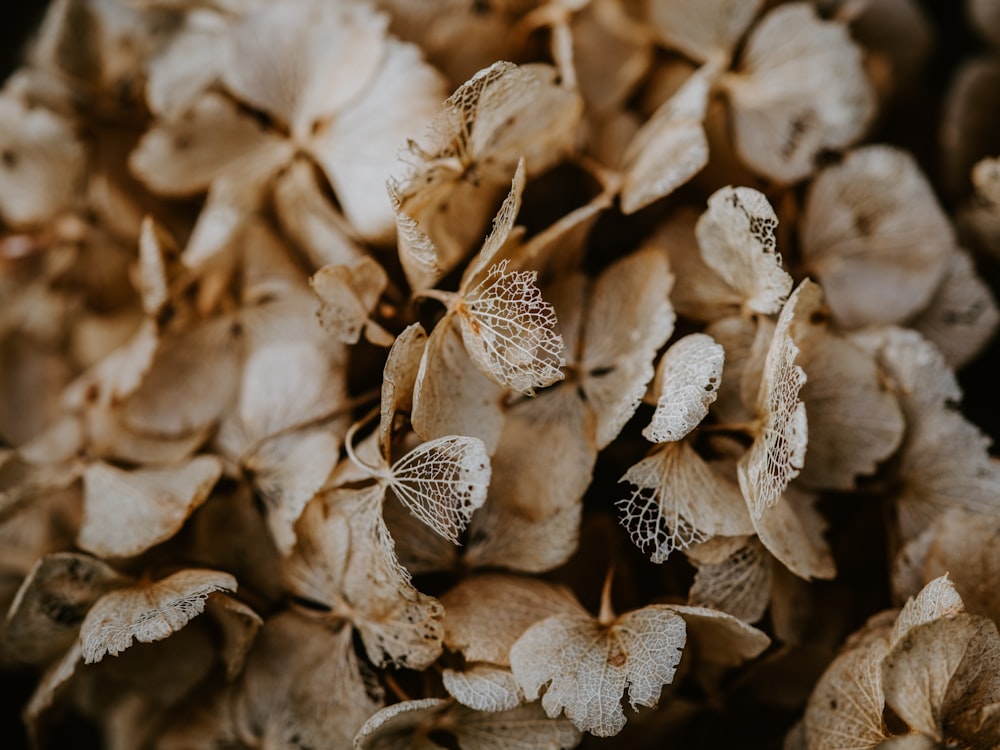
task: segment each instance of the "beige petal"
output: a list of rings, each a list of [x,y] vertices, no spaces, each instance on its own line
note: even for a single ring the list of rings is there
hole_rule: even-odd
[[[439,698],[424,698],[424,699],[404,701],[383,708],[371,716],[360,729],[354,739],[354,749],[359,750],[404,750],[408,748],[415,750],[432,750],[436,744],[427,737],[428,732],[427,727],[434,725],[438,716],[451,704],[450,700]]]
[[[880,463],[894,453],[902,439],[905,425],[900,407],[874,357],[844,337],[830,330],[818,286],[810,285],[799,294],[790,333],[801,350],[797,361],[806,373],[806,381],[799,393],[808,413],[810,438],[805,464],[799,478],[802,483],[813,488],[853,490],[857,476],[874,474]]]
[[[254,120],[240,113],[237,104],[217,93],[206,93],[186,112],[175,120],[161,122],[146,133],[130,156],[129,165],[132,173],[153,191],[172,196],[192,195],[205,191],[220,174],[226,174],[262,182],[275,172],[279,166],[291,160],[293,146],[279,136],[263,131]]]
[[[756,321],[738,316],[731,316],[715,321],[704,331],[723,347],[725,354],[725,374],[716,390],[717,398],[711,408],[712,414],[723,423],[740,423],[752,421],[756,407],[755,403],[770,337],[773,331],[773,325],[761,319]]]
[[[913,729],[943,742],[957,729],[960,737],[968,726],[965,721],[1000,699],[1000,640],[995,623],[987,618],[968,615],[960,615],[950,618],[941,618],[914,626],[888,653],[882,663],[882,680],[886,703]]]
[[[204,610],[206,596],[215,591],[236,591],[236,580],[230,575],[219,571],[187,569],[160,580],[142,582],[135,587],[118,590],[105,595],[91,608],[83,622],[80,632],[84,661],[89,664],[99,661],[107,654],[116,655],[129,648],[134,640],[144,643],[161,640],[179,630]]]
[[[807,440],[807,424],[805,407],[799,397],[799,392],[806,379],[803,370],[795,362],[800,350],[789,333],[799,294],[811,294],[811,282],[805,280],[793,293],[783,308],[769,346],[757,398],[757,413],[760,420],[759,431],[751,447],[738,464],[739,485],[754,517],[759,519],[765,510],[777,503],[788,484],[800,471],[804,462]]]
[[[889,638],[889,648],[897,646],[914,627],[944,618],[953,618],[965,612],[964,603],[946,574],[927,583],[915,597],[909,598],[895,620]]]
[[[363,256],[353,265],[326,265],[310,278],[310,283],[322,306],[319,312],[319,319],[322,326],[344,343],[351,344],[357,343],[388,281],[385,269],[369,256]]]
[[[450,695],[461,704],[477,711],[495,712],[515,709],[524,701],[521,691],[510,670],[484,664],[476,664],[462,671],[445,669],[442,674],[444,686]]]
[[[957,250],[949,255],[946,275],[924,311],[909,323],[942,351],[949,366],[957,370],[970,361],[984,349],[993,337],[1000,322],[1000,312],[990,288],[977,274],[971,257],[965,251]]]
[[[723,348],[706,334],[691,334],[676,341],[662,357],[658,366],[653,388],[657,396],[656,409],[649,425],[643,432],[644,437],[652,442],[660,443],[679,440],[689,433],[707,416],[711,404],[715,401],[722,374],[725,353]]]
[[[623,170],[625,174],[621,197],[622,213],[630,214],[673,192],[701,170],[708,161],[708,144],[702,125],[705,116],[710,87],[719,69],[708,64],[693,74],[679,91],[660,107],[635,135],[624,155]]]
[[[463,275],[461,288],[466,289],[472,285],[481,283],[485,275],[491,274],[491,267],[498,259],[497,254],[508,240],[514,228],[514,224],[520,211],[526,177],[523,157],[517,163],[509,191],[493,220],[492,227],[476,257]]]
[[[445,608],[445,645],[451,650],[460,652],[468,662],[484,662],[500,666],[508,666],[510,648],[531,625],[555,614],[580,615],[585,613],[570,591],[564,587],[533,578],[496,574],[483,574],[465,579],[443,596],[441,601]]]
[[[810,3],[796,3],[771,10],[753,30],[742,55],[739,72],[727,81],[735,145],[742,160],[757,172],[783,183],[800,180],[812,173],[816,156],[825,149],[841,149],[861,138],[876,113],[874,92],[863,67],[861,51],[851,39],[845,26],[838,22],[821,20]]]
[[[738,42],[760,10],[762,4],[761,0],[746,2],[730,0],[660,0],[650,3],[650,13],[653,30],[662,43],[698,61],[717,60],[728,62]]]
[[[80,624],[91,606],[107,592],[127,584],[128,580],[102,561],[86,555],[66,552],[46,555],[38,560],[20,586],[7,613],[3,631],[2,652],[6,660],[22,663],[40,664],[59,656],[72,646]]]
[[[736,666],[759,655],[770,645],[771,641],[764,633],[731,615],[710,608],[674,605],[673,610],[684,618],[687,628],[688,641],[685,650],[693,650],[695,657],[699,662],[727,666]]]
[[[768,314],[777,313],[792,287],[791,277],[783,270],[781,257],[776,248],[777,217],[764,195],[750,188],[728,187],[714,193],[709,199],[708,208],[697,222],[696,235],[703,259],[728,285],[741,295],[743,310]]]
[[[482,441],[475,437],[447,436],[420,445],[392,465],[388,485],[396,497],[415,515],[440,534],[457,544],[472,514],[485,501],[491,473],[490,460]]]
[[[56,113],[40,107],[30,108],[12,96],[2,95],[0,99],[0,218],[10,227],[37,225],[54,218],[58,212],[69,208],[76,192],[80,187],[86,160],[86,152],[76,136],[74,123]]]
[[[478,437],[482,440],[491,454],[495,450],[504,421],[504,391],[480,371],[470,358],[453,318],[444,318],[429,335],[415,384],[411,420],[414,430],[425,440],[456,434]]]
[[[345,215],[362,237],[371,242],[388,243],[393,239],[396,224],[392,206],[385,194],[384,186],[393,169],[397,153],[410,137],[418,136],[427,129],[445,93],[443,82],[436,70],[424,62],[419,49],[390,38],[385,45],[385,55],[378,70],[363,91],[314,136],[310,149],[328,176]],[[343,68],[349,70],[352,82],[357,74],[356,60]]]
[[[384,455],[389,455],[391,438],[394,426],[395,415],[398,411],[413,412],[413,397],[420,366],[427,343],[427,335],[420,323],[414,323],[402,331],[395,339],[388,353],[383,371],[381,391],[379,434]]]
[[[219,593],[212,593],[207,600],[207,609],[217,624],[222,635],[221,657],[226,669],[227,678],[233,681],[243,670],[249,653],[263,621],[252,609],[235,598]]]
[[[159,468],[148,468],[124,471],[100,462],[89,465],[83,474],[84,488],[83,519],[77,542],[84,550],[106,557],[131,557],[174,536],[192,512],[206,500],[222,472],[221,462],[213,456],[199,456],[183,464]]]
[[[717,475],[686,440],[665,445],[632,467],[620,480],[636,487],[628,498],[616,502],[621,514],[621,523],[629,532],[634,543],[656,563],[664,562],[672,551],[681,550],[717,535],[734,536],[752,533],[753,528],[737,486]]]
[[[537,699],[543,686],[542,706],[553,719],[562,712],[580,729],[601,736],[614,736],[624,727],[626,720],[620,701],[627,688],[631,707],[656,705],[663,686],[672,681],[686,638],[685,621],[667,605],[652,605],[625,614],[607,627],[584,615],[554,615],[534,624],[519,638],[510,651],[511,669],[528,700]]]
[[[812,578],[831,579],[835,577],[836,571],[832,555],[823,535],[827,525],[825,520],[815,507],[817,497],[789,488],[779,502],[763,511],[759,517],[753,516],[754,525],[762,543],[781,563],[796,575],[807,580]]]
[[[233,702],[233,717],[240,740],[249,745],[264,743],[275,748],[312,747],[348,747],[354,735],[368,717],[382,705],[381,692],[371,683],[354,650],[351,629],[343,626],[338,632],[290,612],[284,612],[268,620],[259,634]]]
[[[882,323],[900,323],[926,307],[946,274],[948,259],[954,248],[953,230],[938,204],[932,188],[910,155],[893,147],[866,146],[852,152],[842,162],[821,172],[810,187],[800,230],[803,259],[809,272],[820,281],[835,319],[842,327],[853,328]]]
[[[759,540],[751,538],[733,554],[720,563],[698,563],[694,583],[689,592],[689,604],[708,607],[728,613],[745,622],[755,622],[761,619],[769,603],[772,577],[771,558]]]
[[[668,297],[674,280],[664,255],[656,249],[648,248],[632,254],[614,263],[596,281],[585,309],[587,316],[584,323],[582,353],[579,364],[584,394],[597,419],[597,447],[602,450],[613,440],[635,412],[654,374],[652,362],[657,352],[673,332],[675,315]]]

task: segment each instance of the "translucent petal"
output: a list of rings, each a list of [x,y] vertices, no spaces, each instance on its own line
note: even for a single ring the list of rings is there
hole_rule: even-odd
[[[769,603],[772,577],[772,561],[763,545],[755,538],[751,538],[733,554],[721,562],[698,564],[694,582],[689,592],[689,602],[694,605],[708,607],[726,612],[743,621],[751,623],[761,619]]]
[[[536,284],[537,272],[507,271],[508,261],[504,260],[491,267],[483,279],[466,294],[458,315],[465,347],[478,368],[501,386],[532,396],[535,388],[547,386],[563,378],[563,341],[557,330],[555,312],[551,305],[543,299]]]
[[[483,664],[476,664],[462,671],[447,669],[441,674],[445,688],[459,703],[477,711],[493,712],[511,710],[518,707],[524,701],[519,687],[510,670]]]
[[[651,18],[654,33],[665,44],[696,60],[703,61],[712,59],[729,60],[737,43],[759,12],[762,4],[761,0],[742,1],[738,0],[662,0],[650,4]]]
[[[662,688],[672,681],[686,638],[685,621],[667,605],[652,605],[625,614],[607,627],[585,616],[555,615],[532,625],[511,648],[511,668],[527,699],[537,699],[543,686],[542,706],[553,719],[564,710],[568,718],[579,728],[599,736],[612,736],[621,731],[627,721],[620,701],[627,688],[631,707],[656,705]]]
[[[742,296],[742,307],[750,311],[768,314],[777,313],[792,287],[791,277],[782,269],[782,259],[776,248],[777,217],[764,195],[750,188],[728,187],[715,192],[709,199],[708,208],[698,221],[695,231],[704,261],[732,288]]]
[[[354,344],[358,342],[379,298],[386,287],[388,278],[382,266],[369,256],[364,256],[352,265],[324,266],[310,278],[310,284],[322,303],[319,313],[319,319],[324,328],[346,344]]]
[[[759,516],[752,516],[755,528],[762,543],[783,565],[796,575],[807,580],[812,578],[831,579],[835,577],[836,571],[832,555],[823,535],[827,525],[825,520],[815,507],[817,497],[788,488],[780,501],[764,510]]]
[[[482,441],[473,437],[447,436],[420,445],[392,465],[389,486],[411,512],[443,536],[456,543],[474,511],[485,501],[491,473],[490,460]]]
[[[161,640],[179,630],[204,610],[205,600],[211,592],[236,590],[236,580],[232,575],[217,571],[190,569],[181,571],[160,580],[141,583],[135,587],[117,590],[105,595],[91,608],[83,622],[80,632],[84,661],[90,663],[100,661],[106,654],[117,655],[131,646],[134,640],[144,643]]]
[[[709,608],[690,606],[673,606],[674,611],[684,618],[687,628],[687,643],[685,649],[688,653],[693,653],[698,662],[729,666],[736,666],[761,654],[771,644],[771,639],[758,629],[729,614]]]
[[[691,334],[676,341],[662,357],[658,366],[653,388],[657,396],[656,409],[650,423],[642,432],[648,441],[659,443],[680,440],[692,430],[707,416],[710,406],[715,400],[721,379],[725,353],[722,347],[706,334]]]

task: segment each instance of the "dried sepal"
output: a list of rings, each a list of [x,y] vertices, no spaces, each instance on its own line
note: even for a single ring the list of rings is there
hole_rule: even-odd
[[[750,188],[740,187],[727,187],[716,192],[709,198],[707,211],[698,220],[695,231],[704,262],[739,295],[741,306],[748,311],[769,314],[777,312],[791,289],[792,279],[782,268],[781,256],[777,251],[776,229],[778,221],[773,209],[764,195]]]
[[[408,453],[392,465],[387,484],[397,498],[417,517],[440,534],[456,543],[474,511],[485,502],[491,471],[490,460],[482,441],[473,437],[449,436],[424,443]]]
[[[93,663],[101,660],[106,654],[117,655],[131,646],[134,640],[145,643],[161,640],[179,630],[204,610],[206,598],[214,591],[235,591],[237,583],[234,577],[224,572],[207,570],[190,569],[180,571],[160,580],[140,582],[137,586],[115,590],[105,595],[90,609],[81,626],[80,635],[85,663]]]
[[[672,682],[687,637],[684,619],[667,605],[650,605],[604,623],[585,615],[557,615],[549,617],[530,627],[511,648],[511,668],[527,699],[534,700],[541,694],[543,708],[550,717],[557,717],[562,711],[579,728],[599,736],[611,736],[620,732],[627,721],[620,702],[627,689],[631,707],[656,705],[663,686]]]
[[[369,256],[363,256],[353,266],[339,265],[324,266],[310,278],[310,283],[322,306],[318,314],[321,326],[346,344],[356,344],[363,333],[381,343],[389,335],[370,318],[381,295],[387,286],[388,278],[382,266]]]
[[[798,295],[809,290],[811,282],[807,280],[800,285],[785,304],[772,337],[765,360],[763,373],[757,397],[757,411],[760,421],[760,427],[753,444],[738,464],[739,484],[755,518],[760,518],[764,510],[778,503],[782,493],[792,479],[797,476],[804,463],[807,440],[807,424],[805,406],[799,398],[799,392],[806,379],[805,374],[796,361],[799,349],[789,333]]]
[[[730,100],[735,147],[741,159],[755,171],[782,183],[796,182],[813,172],[815,158],[825,149],[842,149],[861,137],[876,112],[875,94],[862,65],[861,50],[853,43],[845,26],[839,22],[821,20],[811,3],[799,2],[772,9],[751,32],[742,55],[738,72],[725,79],[724,84]]]
[[[707,607],[674,605],[674,611],[685,619],[688,640],[684,652],[692,653],[699,662],[727,667],[736,666],[761,654],[770,645],[771,640],[766,634],[733,615]]]
[[[698,61],[716,60],[727,64],[738,42],[759,12],[762,4],[761,0],[742,1],[738,0],[713,0],[709,3],[702,0],[666,0],[659,2],[650,3],[650,18],[654,32],[661,42]]]
[[[836,323],[847,329],[868,325],[901,323],[926,307],[944,277],[955,242],[951,225],[939,206],[931,186],[909,154],[891,146],[871,145],[854,150],[841,162],[822,171],[810,186],[800,228],[802,253],[806,268],[821,284]]]
[[[728,613],[745,622],[752,623],[761,619],[769,603],[773,571],[772,559],[757,537],[749,537],[739,548],[719,562],[702,562],[692,553],[697,569],[694,581],[688,595],[690,604],[716,609]]]
[[[717,474],[686,440],[665,445],[629,469],[620,481],[627,482],[636,488],[629,497],[618,501],[622,524],[629,533],[634,543],[656,563],[664,562],[672,551],[685,549],[717,535],[734,536],[751,533],[753,529],[738,487]]]
[[[146,468],[124,471],[102,462],[91,463],[84,471],[83,517],[77,541],[82,549],[106,557],[128,557],[138,554],[176,534],[190,514],[207,499],[212,488],[223,472],[221,462],[214,456],[198,456],[185,463],[168,467]]]
[[[528,627],[545,618],[557,614],[579,615],[585,612],[567,588],[531,578],[487,573],[465,579],[441,598],[445,609],[445,644],[449,649],[460,652],[468,662],[483,662],[501,666],[508,666],[510,648]]]
[[[390,451],[392,434],[397,411],[413,412],[413,398],[423,353],[427,343],[427,335],[422,326],[415,322],[396,336],[388,353],[383,371],[380,398],[379,437],[384,455]]]
[[[496,712],[516,709],[523,701],[523,696],[516,680],[510,670],[487,664],[474,664],[461,671],[445,669],[442,674],[443,684],[448,693],[461,704],[476,711]]]
[[[789,486],[779,502],[764,509],[759,516],[752,516],[755,529],[762,543],[785,567],[797,576],[807,580],[815,578],[832,579],[836,573],[833,557],[823,535],[827,525],[824,518],[815,507],[817,497]]]
[[[650,424],[642,431],[647,440],[658,443],[680,440],[692,430],[707,416],[710,405],[714,402],[721,379],[725,353],[724,349],[707,334],[692,334],[675,342],[662,357],[658,366],[653,387],[657,399],[655,411]]]

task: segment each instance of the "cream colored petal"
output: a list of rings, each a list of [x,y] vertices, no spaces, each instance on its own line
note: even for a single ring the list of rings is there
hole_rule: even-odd
[[[328,265],[352,265],[365,254],[356,230],[333,205],[326,195],[315,165],[307,158],[298,158],[277,178],[272,195],[276,215],[283,231],[305,253],[313,268],[318,269]]]
[[[642,433],[647,440],[658,443],[680,440],[692,430],[707,416],[710,406],[715,400],[721,379],[725,353],[723,348],[706,334],[690,334],[675,342],[662,357],[658,366],[653,388],[657,396],[656,408],[652,420]]]
[[[425,440],[456,434],[478,437],[483,441],[489,453],[495,451],[504,422],[504,391],[481,372],[469,357],[460,334],[451,318],[444,318],[430,334],[415,383],[411,419],[414,430]]]
[[[385,193],[384,185],[393,170],[397,154],[408,138],[418,136],[426,130],[445,93],[443,83],[437,71],[424,62],[419,49],[390,38],[385,47],[386,55],[369,85],[313,137],[310,148],[328,176],[345,215],[361,236],[370,242],[389,243],[394,238],[396,223],[393,208]],[[344,70],[357,75],[353,60]]]
[[[728,62],[737,44],[760,10],[762,4],[761,0],[740,1],[736,0],[653,0],[649,5],[653,30],[662,43],[698,61],[717,60]]]
[[[6,614],[0,650],[7,661],[25,664],[41,664],[60,655],[73,645],[80,624],[91,606],[107,592],[128,584],[128,579],[100,560],[83,554],[63,552],[46,555],[36,562],[20,586]]]
[[[629,469],[619,482],[627,482],[635,487],[630,496],[617,502],[622,523],[636,545],[656,563],[664,562],[672,551],[681,550],[717,535],[734,536],[752,533],[753,528],[736,484],[719,477],[686,440],[664,446]]]
[[[89,465],[83,473],[84,490],[83,517],[77,540],[82,549],[104,557],[128,557],[136,555],[174,536],[192,512],[206,500],[222,472],[221,462],[215,456],[199,456],[185,463],[168,467],[147,468],[124,471],[100,462]]]
[[[542,696],[542,706],[553,719],[562,712],[580,729],[599,736],[612,736],[621,731],[627,721],[620,701],[627,688],[631,707],[656,705],[663,686],[672,681],[686,638],[685,621],[667,605],[652,605],[625,614],[607,627],[586,616],[554,615],[531,626],[511,648],[511,667],[516,679],[529,700]]]
[[[827,525],[826,521],[815,507],[817,497],[789,488],[779,502],[763,511],[759,517],[752,516],[755,528],[762,543],[781,563],[796,575],[807,580],[815,578],[830,579],[835,577],[836,571],[832,554],[823,535]]]
[[[709,159],[708,143],[702,125],[705,116],[710,87],[719,70],[713,66],[706,66],[693,74],[684,85],[648,119],[633,137],[624,155],[622,168],[624,175],[621,197],[621,211],[626,214],[631,214],[669,194],[685,183],[705,166]]]
[[[555,614],[582,615],[584,611],[571,592],[565,587],[533,578],[487,573],[465,579],[443,596],[441,601],[445,608],[445,645],[451,650],[460,652],[468,662],[482,662],[502,666],[510,665],[509,649],[531,625]]]
[[[423,698],[425,699],[403,701],[381,709],[370,717],[357,733],[354,739],[354,749],[359,750],[433,750],[435,743],[425,736],[427,727],[434,725],[438,716],[451,704],[450,700],[439,698]]]
[[[262,130],[256,121],[240,113],[236,104],[219,94],[207,93],[175,120],[160,122],[145,134],[129,158],[129,166],[133,174],[155,192],[173,196],[193,195],[207,190],[215,178],[224,173],[261,180],[273,173],[282,163],[291,160],[292,146],[279,136]]]
[[[116,655],[130,647],[134,640],[143,643],[161,640],[179,630],[204,610],[206,596],[215,591],[236,591],[236,580],[232,575],[218,571],[187,569],[157,581],[142,582],[134,587],[118,590],[105,595],[91,608],[83,622],[80,633],[84,660],[87,664],[99,661],[107,654]]]
[[[777,216],[764,195],[750,188],[728,187],[714,193],[709,199],[708,208],[698,221],[695,231],[703,259],[729,286],[740,294],[743,308],[748,311],[771,314],[779,311],[792,286],[791,277],[782,269],[782,259],[776,248]]]
[[[772,575],[771,558],[759,540],[751,538],[733,554],[719,563],[698,563],[694,583],[689,592],[689,604],[712,608],[728,613],[745,622],[756,622],[762,618],[770,599]]]
[[[896,618],[889,636],[889,648],[896,647],[914,627],[944,618],[953,618],[965,612],[964,605],[952,582],[946,574],[927,583],[915,596],[908,599]]]
[[[427,342],[427,335],[420,323],[413,323],[398,335],[388,353],[383,371],[381,391],[379,432],[383,453],[388,455],[396,411],[410,412],[413,410],[413,396],[420,365]]]
[[[716,390],[717,398],[711,408],[712,413],[722,422],[740,423],[752,420],[755,407],[755,398],[766,352],[765,330],[769,335],[771,327],[766,324],[739,316],[731,316],[715,321],[704,331],[723,347],[725,359],[725,374]],[[744,398],[748,390],[750,398]]]
[[[54,218],[57,213],[69,208],[76,192],[80,187],[86,160],[86,153],[75,132],[75,124],[56,113],[40,107],[30,108],[10,95],[2,95],[0,99],[0,218],[10,227],[37,225]]]
[[[791,337],[789,331],[799,295],[812,293],[814,286],[806,279],[793,293],[783,308],[769,346],[757,398],[757,413],[760,420],[759,431],[751,447],[738,464],[739,485],[754,517],[759,519],[766,509],[778,503],[789,482],[799,474],[805,459],[808,428],[805,407],[799,397],[799,392],[806,379],[804,372],[795,362],[800,350]]]
[[[993,337],[1000,322],[1000,312],[989,286],[977,274],[971,257],[965,251],[957,250],[948,256],[948,263],[945,277],[922,313],[909,322],[909,326],[916,329],[941,350],[949,366],[957,370],[970,361],[984,349]]]
[[[771,640],[767,635],[732,615],[709,608],[674,605],[672,609],[686,621],[688,639],[685,650],[693,653],[698,662],[725,666],[736,666],[761,654],[770,645]]]
[[[485,664],[474,664],[461,672],[446,668],[442,674],[444,686],[450,695],[461,704],[477,711],[495,712],[515,709],[524,701],[521,691],[510,670]]]
[[[492,227],[476,257],[463,275],[461,289],[466,289],[471,285],[481,283],[484,276],[489,274],[489,269],[496,259],[497,254],[508,240],[514,227],[515,221],[520,211],[525,183],[525,173],[524,158],[517,162],[510,189],[493,220]]]
[[[798,360],[806,375],[806,381],[799,393],[808,413],[810,438],[805,463],[798,479],[807,486],[823,489],[852,490],[857,476],[874,474],[880,463],[894,453],[903,438],[904,422],[900,407],[874,357],[844,337],[830,330],[819,287],[812,285],[799,296],[790,333],[801,349]]]
[[[544,387],[564,378],[561,368],[564,364],[562,339],[558,332],[554,308],[544,300],[536,283],[537,273],[533,271],[507,271],[508,260],[493,265],[475,287],[466,292],[457,316],[466,350],[480,371],[502,387],[532,396],[536,388]]]
[[[318,314],[321,325],[341,341],[348,344],[354,344],[358,342],[379,298],[386,287],[388,279],[384,269],[371,256],[363,256],[353,265],[326,265],[310,277],[310,283],[322,305]]]
[[[955,248],[951,224],[940,208],[931,186],[910,155],[893,147],[873,145],[854,150],[842,162],[821,172],[810,187],[800,229],[802,253],[807,269],[820,281],[835,319],[844,328],[858,328],[866,325],[900,323],[926,307],[946,274],[949,257]]]
[[[583,341],[579,367],[582,371],[582,387],[586,398],[597,419],[597,447],[602,450],[614,439],[636,410],[654,373],[652,362],[657,352],[673,332],[675,316],[669,298],[674,279],[664,255],[653,247],[632,254],[610,266],[596,281],[587,304],[582,336]]]
[[[841,149],[861,138],[876,113],[875,95],[862,64],[861,49],[854,44],[845,26],[839,22],[821,20],[811,4],[802,2],[775,8],[755,27],[746,44],[737,74],[726,82],[731,105],[734,143],[741,159],[757,172],[780,182],[795,182],[808,176],[813,171],[815,158],[825,149]]]
[[[370,715],[382,705],[381,691],[373,687],[354,650],[351,629],[343,626],[337,631],[290,612],[283,612],[268,620],[259,634],[232,703],[232,712],[236,730],[243,743],[251,744],[264,743],[269,747],[287,749],[298,747],[348,747],[355,733]]]
[[[223,85],[238,99],[267,113],[290,128],[294,137],[301,138],[307,134],[313,122],[340,112],[346,104],[361,94],[370,82],[385,53],[387,19],[366,6],[321,3],[302,0],[297,2],[260,6],[234,24],[221,45]]]

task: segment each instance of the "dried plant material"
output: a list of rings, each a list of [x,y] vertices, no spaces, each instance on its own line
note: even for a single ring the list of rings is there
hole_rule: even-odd
[[[488,712],[507,711],[517,708],[523,701],[521,690],[510,670],[484,664],[477,664],[460,672],[446,668],[442,674],[443,684],[450,695],[463,705],[474,710]]]
[[[90,609],[81,626],[80,635],[85,663],[99,662],[106,654],[117,655],[131,646],[134,640],[145,643],[164,639],[180,629],[204,610],[205,600],[213,591],[236,591],[236,580],[231,575],[217,571],[191,569],[184,570],[157,581],[143,581],[133,587],[120,589],[106,594]]]
[[[1000,469],[987,453],[988,439],[955,409],[962,395],[958,385],[937,349],[914,332],[900,329],[886,329],[877,336],[874,343],[880,362],[893,379],[907,425],[907,430],[900,448],[897,472],[899,486],[895,494],[899,530],[904,542],[915,538],[942,512],[958,507],[990,517],[996,513],[996,489],[1000,480]]]
[[[553,615],[533,625],[519,638],[510,651],[511,668],[527,699],[534,700],[541,694],[542,706],[553,719],[563,712],[579,729],[601,736],[611,736],[620,732],[627,721],[620,702],[627,689],[631,707],[656,705],[663,686],[672,682],[686,639],[685,620],[667,605],[651,605],[616,617],[610,610],[606,585],[600,620],[587,615]]]
[[[220,656],[225,666],[227,679],[234,680],[243,670],[249,653],[264,620],[252,609],[235,598],[223,594],[213,593],[207,598],[207,609],[221,631],[223,641]]]
[[[753,529],[738,486],[719,475],[698,454],[688,440],[666,444],[632,467],[620,480],[636,487],[630,497],[617,501],[622,523],[636,545],[655,563],[665,562],[672,551],[685,549],[717,535],[736,536],[752,533]]]
[[[356,735],[354,745],[359,750],[431,750],[441,747],[438,740],[453,743],[464,750],[504,750],[511,747],[542,747],[554,750],[568,750],[578,744],[581,733],[566,719],[549,719],[538,704],[525,705],[510,711],[494,712],[479,712],[440,698],[427,698],[394,704],[374,714]]]
[[[686,653],[694,652],[694,658],[701,662],[726,667],[737,666],[760,655],[772,642],[767,635],[734,616],[711,608],[674,605],[674,610],[684,618],[687,628],[688,641],[685,647]]]
[[[702,124],[705,117],[711,83],[719,72],[717,66],[707,65],[694,73],[685,83],[634,135],[623,157],[624,178],[621,195],[621,207],[624,214],[631,214],[673,192],[701,170],[709,160],[708,145]]]
[[[732,290],[734,297],[732,302],[744,311],[769,314],[777,312],[791,289],[792,280],[782,268],[781,256],[776,249],[776,237],[777,217],[764,195],[750,188],[728,187],[714,193],[709,199],[708,208],[698,221],[695,231],[703,260]]]
[[[949,255],[946,275],[925,310],[910,322],[910,326],[916,329],[941,350],[949,366],[957,370],[976,357],[987,345],[993,337],[1000,322],[1000,313],[993,295],[986,283],[978,276],[971,257],[964,251],[958,250]]]
[[[0,95],[0,217],[9,227],[24,227],[37,225],[55,218],[58,213],[69,208],[80,187],[87,154],[76,136],[74,123],[54,112],[41,107],[32,107],[7,93]]]
[[[904,421],[897,399],[886,384],[884,375],[872,355],[831,329],[819,285],[806,282],[797,297],[790,333],[801,350],[796,361],[807,375],[799,394],[808,412],[810,438],[807,456],[799,480],[803,485],[825,489],[849,490],[854,488],[857,476],[873,474],[879,465],[897,449],[903,437]]]
[[[748,2],[733,2],[729,0],[714,0],[708,3],[695,0],[667,0],[650,3],[650,15],[654,32],[663,43],[698,61],[716,60],[727,63],[738,42],[759,12],[762,4],[759,0]]]
[[[395,665],[421,669],[435,661],[441,652],[443,610],[439,602],[415,589],[395,558],[392,540],[380,514],[385,488],[377,485],[364,489],[339,489],[309,505],[299,523],[297,546],[286,562],[284,573],[287,586],[295,595],[322,607],[335,623],[347,621],[358,631],[369,659],[377,665]]]
[[[867,325],[900,323],[926,307],[945,276],[955,241],[950,223],[941,210],[932,189],[909,154],[889,146],[867,146],[851,152],[840,164],[828,168],[819,174],[810,187],[800,232],[803,258],[809,272],[820,281],[835,320],[844,328],[857,328]]]
[[[20,586],[7,614],[0,649],[6,658],[28,663],[41,664],[63,653],[72,645],[80,625],[90,607],[107,592],[127,584],[127,579],[102,561],[86,555],[65,552],[50,554],[38,560]]]
[[[325,266],[310,278],[310,284],[322,303],[319,315],[321,325],[344,343],[353,344],[359,341],[363,332],[370,340],[387,345],[391,345],[392,337],[370,318],[388,282],[385,270],[373,259],[367,256],[361,258],[352,266],[341,265]]]
[[[379,436],[383,453],[388,454],[391,450],[391,439],[397,412],[413,412],[413,397],[421,361],[427,341],[427,335],[422,326],[415,322],[396,336],[388,353],[383,371],[380,405]]]
[[[127,557],[136,555],[174,535],[193,511],[205,501],[222,472],[221,462],[213,456],[200,456],[180,465],[124,471],[99,461],[90,465],[83,472],[84,490],[83,519],[78,538],[79,545],[84,550],[107,557]]]
[[[723,611],[742,621],[749,623],[756,622],[762,618],[770,600],[771,584],[773,572],[771,558],[757,537],[750,537],[732,554],[719,562],[701,562],[694,551],[689,553],[698,569],[689,594],[689,603]]]
[[[740,487],[755,519],[760,519],[765,510],[777,504],[789,481],[799,474],[804,462],[807,440],[807,424],[805,406],[799,398],[799,392],[806,380],[804,371],[795,363],[799,350],[789,331],[799,295],[809,292],[811,282],[807,280],[795,290],[783,308],[769,346],[757,398],[757,412],[760,424],[754,443],[737,465]]]
[[[798,577],[808,580],[813,578],[832,579],[836,573],[832,555],[823,535],[827,525],[825,520],[815,507],[817,497],[803,493],[789,487],[779,502],[765,509],[760,516],[753,516],[754,527],[762,543],[784,566]]]
[[[498,62],[479,72],[452,94],[433,125],[432,145],[410,145],[411,172],[394,185],[400,212],[410,218],[399,225],[401,235],[415,236],[414,229],[431,240],[434,249],[432,257],[422,242],[412,246],[425,249],[410,263],[411,254],[404,249],[401,259],[412,287],[421,291],[457,265],[477,239],[498,189],[504,184],[519,160],[524,160],[527,174],[536,175],[559,160],[572,146],[583,103],[579,95],[556,84],[556,69],[540,64],[517,66],[507,62]]]
[[[482,574],[464,580],[441,598],[446,611],[445,624],[445,645],[450,649],[460,652],[468,662],[484,662],[501,666],[510,665],[510,649],[527,628],[539,621],[553,615],[584,615],[585,611],[566,588],[535,579],[510,575]]]
[[[812,4],[801,2],[773,9],[753,28],[742,54],[738,71],[722,80],[731,105],[735,147],[741,159],[754,170],[778,182],[787,183],[800,180],[812,173],[817,155],[825,149],[842,149],[860,138],[875,114],[875,96],[862,64],[861,52],[851,39],[844,24],[819,19]]]
[[[675,342],[666,352],[658,365],[653,388],[657,394],[656,409],[649,425],[642,433],[647,440],[658,443],[680,440],[698,425],[707,415],[711,404],[715,401],[717,389],[721,381],[725,350],[707,334],[692,334]]]
[[[269,620],[261,630],[235,695],[232,716],[235,734],[248,746],[265,741],[276,748],[318,747],[328,742],[337,742],[336,747],[347,747],[366,719],[382,706],[381,695],[366,677],[352,644],[351,629],[343,626],[338,633],[288,611]]]

